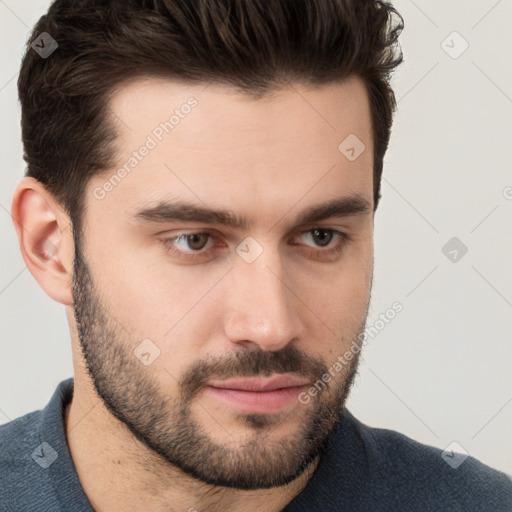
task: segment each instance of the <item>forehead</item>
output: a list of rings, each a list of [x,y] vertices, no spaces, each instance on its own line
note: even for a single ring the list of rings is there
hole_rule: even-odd
[[[102,207],[107,208],[121,205],[129,215],[139,208],[178,197],[213,207],[237,209],[248,214],[251,207],[259,209],[259,216],[268,216],[273,223],[285,208],[301,202],[306,206],[332,198],[356,194],[367,199],[373,206],[373,147],[369,104],[365,87],[360,79],[352,78],[344,82],[316,87],[292,84],[259,99],[255,99],[236,91],[232,87],[214,84],[190,84],[169,80],[147,78],[122,85],[112,97],[109,107],[118,131],[117,167],[94,178],[93,188],[110,182]]]

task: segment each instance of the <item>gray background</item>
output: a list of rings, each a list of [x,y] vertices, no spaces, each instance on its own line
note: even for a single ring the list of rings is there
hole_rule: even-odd
[[[454,441],[473,456],[508,473],[512,473],[512,342],[512,151],[512,68],[510,64],[512,51],[512,1],[399,0],[393,3],[406,20],[401,41],[405,62],[393,81],[398,100],[398,109],[382,182],[383,198],[375,220],[375,276],[369,326],[397,300],[405,308],[368,343],[348,406],[366,424],[397,430],[413,438],[444,449]],[[1,108],[0,271],[0,424],[45,405],[60,380],[72,375],[70,339],[63,306],[49,299],[36,283],[21,258],[9,212],[12,192],[24,172],[16,88],[17,71],[29,29],[49,6],[49,1],[0,0],[0,104]],[[452,237],[456,237],[457,262],[451,261],[441,250]],[[463,257],[460,242],[469,250]],[[470,47],[460,56],[466,40]]]

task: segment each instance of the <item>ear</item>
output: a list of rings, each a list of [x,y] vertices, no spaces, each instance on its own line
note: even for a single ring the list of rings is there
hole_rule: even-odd
[[[72,305],[72,276],[74,252],[74,245],[70,218],[55,197],[38,181],[31,177],[25,177],[20,181],[15,190],[12,202],[11,214],[13,219],[19,242],[21,253],[27,267],[45,292],[53,299],[65,305]]]

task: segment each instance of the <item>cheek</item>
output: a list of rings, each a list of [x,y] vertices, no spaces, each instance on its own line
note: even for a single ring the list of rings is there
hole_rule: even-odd
[[[341,323],[343,325],[350,321],[352,316],[359,327],[360,316],[365,313],[371,288],[373,255],[370,247],[363,250],[355,251],[341,260],[338,264],[323,268],[320,274],[304,276],[300,283],[298,296],[322,319],[333,328]]]
[[[370,250],[365,254],[359,253],[361,257],[351,260],[347,260],[338,266],[333,266],[329,278],[313,285],[309,281],[309,287],[302,288],[302,296],[304,301],[314,314],[305,310],[306,315],[312,319],[309,328],[316,340],[316,349],[326,361],[334,361],[338,355],[343,354],[357,337],[364,326],[371,289],[372,263],[372,255]]]
[[[215,300],[215,285],[226,271],[222,268],[202,269],[198,266],[193,267],[173,266],[163,256],[152,258],[153,250],[141,250],[139,255],[134,251],[121,259],[111,258],[111,264],[103,266],[103,275],[100,287],[105,298],[105,304],[118,323],[128,332],[132,344],[137,345],[141,340],[149,338],[162,350],[158,363],[166,367],[178,371],[176,355],[179,351],[179,365],[185,367],[195,361],[211,334],[209,330],[212,326],[219,325],[218,318],[219,302]]]
[[[166,279],[156,278],[148,270],[136,272],[117,272],[117,280],[114,275],[109,282],[109,302],[126,325],[130,327],[129,331],[145,335],[151,334],[161,339],[170,336],[174,326],[179,324],[181,319],[186,318],[187,313],[198,300],[198,289],[194,290],[189,283],[182,283],[178,276]]]

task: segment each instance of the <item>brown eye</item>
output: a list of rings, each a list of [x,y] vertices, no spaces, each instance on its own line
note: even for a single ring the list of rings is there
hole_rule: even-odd
[[[322,229],[314,229],[311,231],[313,239],[317,239],[314,241],[319,245],[317,246],[323,247],[327,246],[331,242],[333,237],[333,233],[332,230]]]
[[[300,233],[298,238],[302,243],[295,242],[293,245],[302,245],[307,257],[320,261],[333,261],[338,259],[344,248],[350,238],[346,233],[334,229],[328,228],[316,227]]]
[[[205,233],[193,233],[195,234],[186,235],[187,242],[190,249],[195,250],[199,250],[203,249],[208,241],[210,235]]]
[[[210,240],[213,240],[213,235],[207,232],[196,232],[194,233],[183,233],[177,236],[171,238],[163,239],[162,242],[165,248],[171,253],[177,256],[190,259],[195,258],[203,258],[208,257],[209,251],[207,245]]]

